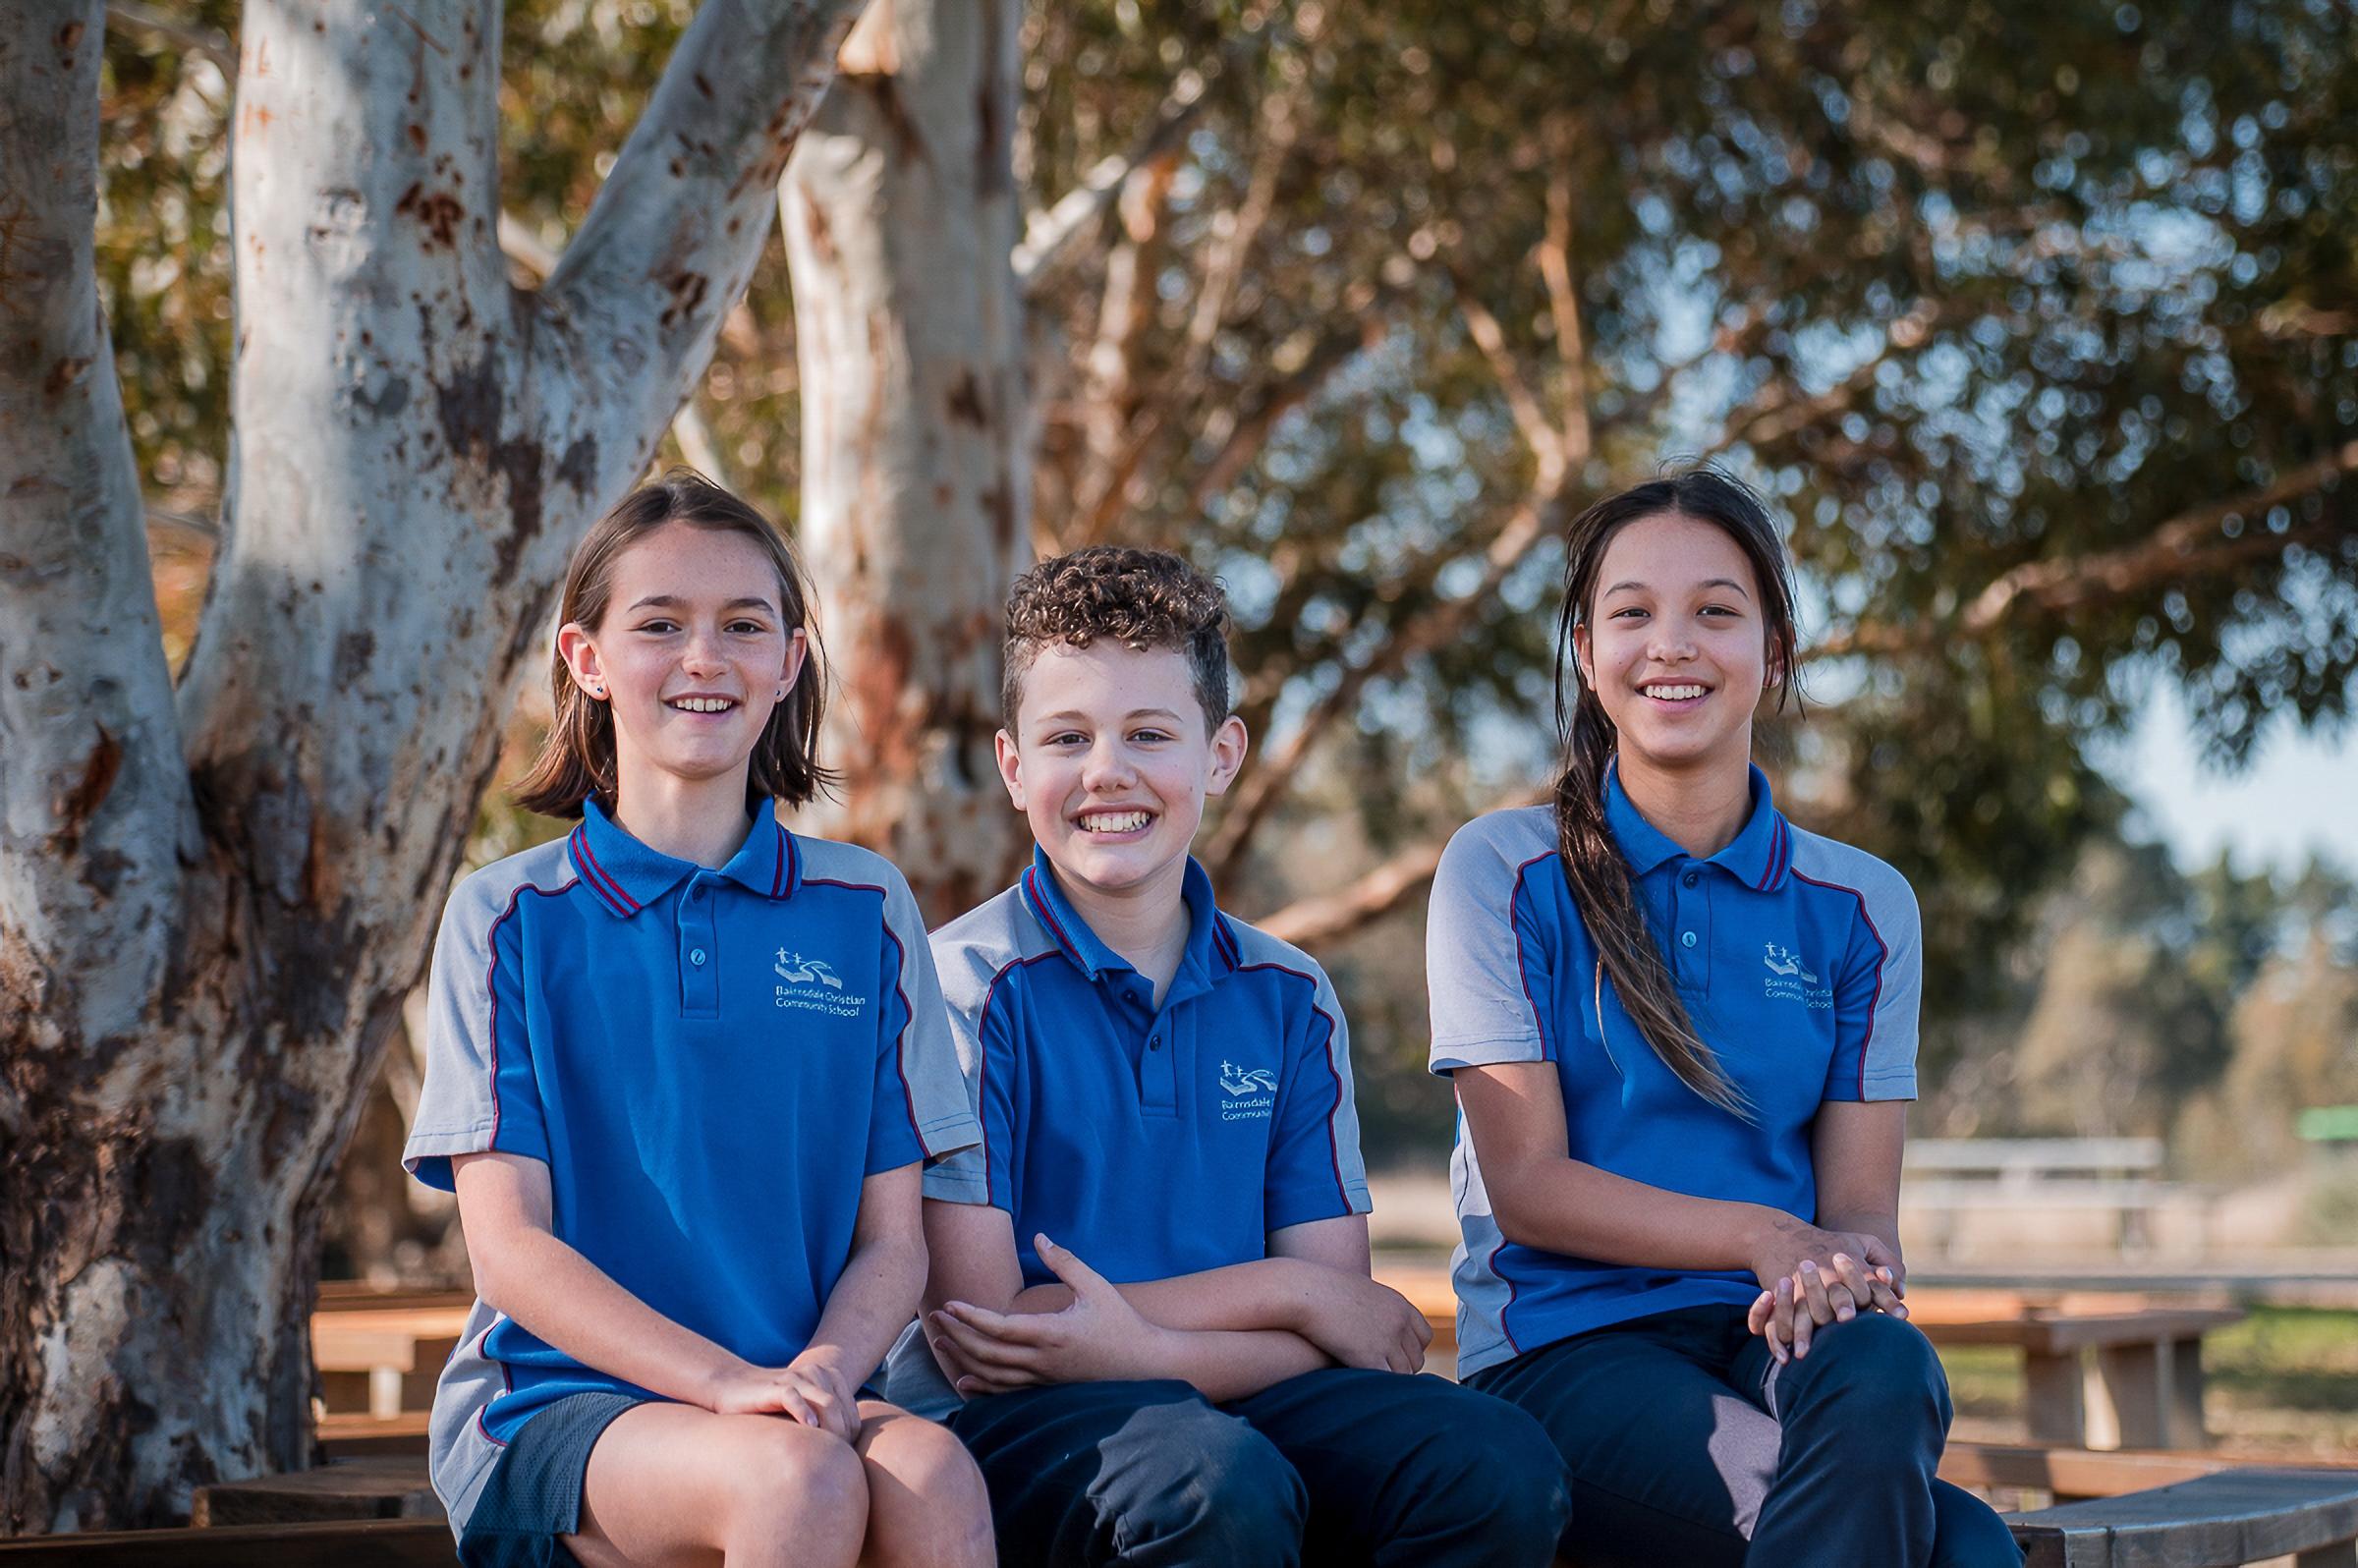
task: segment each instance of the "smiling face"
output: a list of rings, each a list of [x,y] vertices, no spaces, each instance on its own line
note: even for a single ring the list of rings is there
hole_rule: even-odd
[[[1178,885],[1207,796],[1225,793],[1243,760],[1247,740],[1242,722],[1231,716],[1209,733],[1187,657],[1173,648],[1132,648],[1102,637],[1084,648],[1060,644],[1042,647],[1025,673],[1014,732],[997,734],[998,762],[1010,799],[1073,894],[1130,895]]]
[[[1744,550],[1720,528],[1686,517],[1666,513],[1626,525],[1607,543],[1597,579],[1598,591],[1573,639],[1583,681],[1596,693],[1613,726],[1624,760],[1673,772],[1749,763],[1752,716],[1769,677],[1768,644],[1757,577]]]
[[[614,557],[606,610],[594,628],[569,622],[558,635],[560,650],[582,690],[609,703],[614,721],[618,795],[625,800],[655,787],[711,784],[741,801],[751,756],[775,706],[800,675],[808,643],[803,629],[785,625],[776,569],[758,544],[739,533],[674,522],[661,527]]]

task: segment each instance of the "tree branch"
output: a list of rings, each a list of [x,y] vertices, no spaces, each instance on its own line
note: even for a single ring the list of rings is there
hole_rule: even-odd
[[[858,14],[860,0],[709,0],[696,14],[586,219],[546,285],[547,319],[569,336],[551,368],[573,377],[580,396],[617,408],[633,425],[652,430],[669,421],[709,354],[723,315],[745,291],[767,235],[780,175],[797,135],[831,80],[837,52]]]
[[[1887,655],[1919,651],[1962,639],[1986,638],[2020,612],[2057,614],[2125,598],[2162,584],[2221,572],[2249,559],[2278,554],[2291,545],[2320,545],[2351,534],[2358,523],[2333,515],[2277,533],[2257,526],[2232,538],[2219,532],[2230,515],[2255,522],[2271,509],[2358,471],[2358,440],[2288,473],[2268,486],[2197,508],[2160,525],[2147,538],[2119,549],[2024,563],[1998,576],[1953,616],[1905,624],[1866,624],[1822,640],[1803,655],[1812,660],[1859,654]]]
[[[0,41],[0,90],[13,109],[0,119],[0,311],[10,344],[0,367],[0,1013],[21,1011],[34,1038],[101,1039],[131,1033],[168,951],[181,874],[176,851],[191,818],[189,788],[148,562],[144,507],[98,293],[94,262],[104,9],[98,0],[27,0]],[[76,969],[105,978],[80,984]]]
[[[1015,272],[1028,293],[1036,298],[1054,276],[1077,257],[1081,236],[1116,201],[1132,174],[1158,159],[1175,146],[1201,114],[1208,82],[1207,74],[1190,69],[1181,73],[1144,133],[1126,153],[1109,154],[1093,166],[1081,183],[1050,206],[1030,214],[1023,239],[1012,253]],[[1236,54],[1239,40],[1231,40],[1230,53]]]
[[[1354,710],[1369,684],[1456,638],[1537,545],[1562,526],[1568,495],[1563,489],[1531,497],[1516,506],[1484,552],[1484,576],[1467,594],[1433,604],[1380,642],[1364,660],[1343,671],[1335,686],[1272,751],[1232,789],[1217,827],[1204,847],[1203,858],[1216,879],[1233,878],[1254,834],[1294,780],[1317,741],[1340,718]],[[1428,585],[1453,557],[1436,554],[1426,558],[1411,581]]]
[[[1230,427],[1218,450],[1205,463],[1190,487],[1190,508],[1201,511],[1212,497],[1230,487],[1263,451],[1282,417],[1311,400],[1343,367],[1377,347],[1388,332],[1383,319],[1362,308],[1356,318],[1321,337],[1299,367],[1267,387],[1260,404]]]
[[[1430,884],[1450,836],[1445,834],[1403,850],[1340,889],[1300,899],[1254,923],[1258,927],[1282,940],[1312,948],[1349,936],[1396,908]],[[1547,791],[1538,789],[1512,793],[1488,810],[1494,811],[1536,804],[1547,798]]]

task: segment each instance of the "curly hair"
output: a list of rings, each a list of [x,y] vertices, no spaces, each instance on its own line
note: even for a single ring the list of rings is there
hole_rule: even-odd
[[[1176,555],[1164,551],[1095,545],[1043,561],[1015,581],[1006,603],[1002,692],[1003,723],[1014,733],[1026,675],[1042,650],[1055,644],[1084,648],[1103,637],[1134,649],[1164,648],[1183,653],[1190,666],[1196,696],[1206,715],[1207,735],[1228,717],[1230,693],[1226,639],[1231,620],[1220,586]]]

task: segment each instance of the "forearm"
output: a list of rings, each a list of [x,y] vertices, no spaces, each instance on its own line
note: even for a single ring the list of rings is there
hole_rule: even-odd
[[[1780,1219],[1799,1224],[1795,1217],[1764,1204],[1694,1197],[1629,1179],[1573,1159],[1532,1160],[1489,1181],[1495,1218],[1506,1238],[1518,1245],[1605,1263],[1656,1268],[1733,1271],[1751,1268],[1763,1232]]]
[[[808,1349],[834,1351],[850,1382],[856,1387],[872,1373],[918,1308],[926,1273],[926,1252],[922,1240],[914,1235],[879,1238],[856,1247],[828,1298]]]
[[[544,1230],[521,1229],[500,1241],[496,1265],[477,1258],[477,1285],[489,1305],[540,1339],[584,1365],[676,1401],[708,1407],[713,1387],[746,1365],[723,1347],[657,1313],[604,1273],[576,1249]]]
[[[1250,1331],[1170,1331],[1150,1342],[1134,1376],[1175,1378],[1189,1383],[1214,1403],[1244,1398],[1295,1375],[1333,1365],[1331,1360],[1303,1337],[1280,1329]]]
[[[1116,1286],[1120,1293],[1141,1316],[1159,1326],[1175,1330],[1212,1332],[1298,1329],[1314,1307],[1317,1263],[1286,1258],[1268,1258],[1195,1273]],[[1014,1299],[1009,1310],[1019,1315],[1061,1312],[1073,1300],[1070,1287],[1055,1282],[1024,1288]]]
[[[1822,1229],[1830,1231],[1853,1232],[1874,1236],[1888,1245],[1895,1254],[1901,1251],[1895,1209],[1888,1207],[1855,1207],[1841,1210],[1822,1208],[1815,1222]]]

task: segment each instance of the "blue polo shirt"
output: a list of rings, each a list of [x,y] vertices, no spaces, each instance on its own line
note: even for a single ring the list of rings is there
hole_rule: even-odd
[[[735,857],[716,870],[670,858],[630,837],[591,801],[573,834],[482,868],[453,891],[432,958],[425,1088],[403,1161],[422,1182],[449,1191],[452,1155],[498,1150],[549,1165],[555,1234],[653,1310],[760,1366],[782,1366],[804,1349],[848,1260],[864,1178],[972,1144],[977,1137],[915,901],[890,864],[857,847],[789,834],[764,808]],[[459,1351],[443,1373],[430,1429],[436,1484],[460,1527],[498,1450],[532,1415],[568,1394],[591,1390],[646,1392],[583,1365],[478,1301]]]
[[[1750,817],[1734,841],[1712,858],[1697,860],[1647,821],[1608,773],[1605,815],[1690,1019],[1754,1107],[1749,1123],[1706,1101],[1662,1065],[1624,1010],[1564,880],[1551,808],[1507,810],[1474,820],[1452,838],[1435,875],[1428,930],[1432,1071],[1512,1062],[1552,1062],[1564,1099],[1569,1156],[1640,1182],[1692,1196],[1765,1204],[1813,1220],[1817,1205],[1810,1132],[1822,1101],[1912,1098],[1922,963],[1918,906],[1904,878],[1872,855],[1793,827],[1774,808],[1765,775],[1752,770]],[[1495,1223],[1475,1148],[1461,1114],[1451,1172],[1463,1237],[1452,1263],[1460,1304],[1460,1370],[1469,1372],[1579,1332],[1654,1314],[1710,1303],[1750,1304],[1760,1287],[1749,1273],[1632,1268],[1508,1244]]]
[[[996,1206],[1011,1213],[1026,1285],[1052,1282],[1031,1240],[1043,1231],[1117,1284],[1172,1277],[1265,1257],[1269,1231],[1369,1209],[1343,1016],[1327,977],[1308,955],[1217,911],[1207,875],[1191,859],[1184,881],[1190,939],[1159,1008],[1145,978],[1095,934],[1064,895],[1044,855],[1013,886],[933,935],[960,1060],[978,1108],[982,1142],[926,1170],[927,1198]]]

